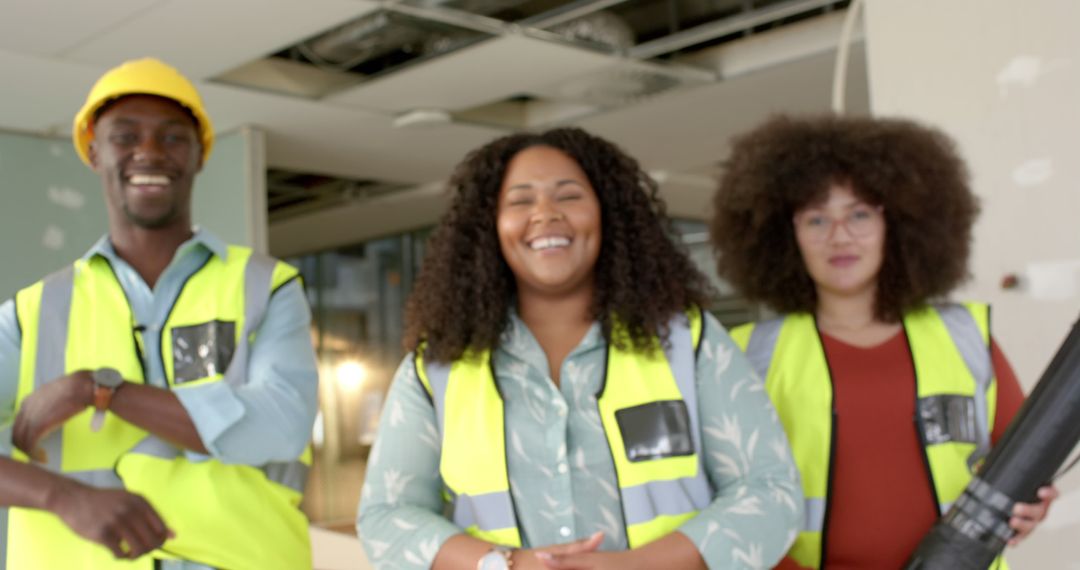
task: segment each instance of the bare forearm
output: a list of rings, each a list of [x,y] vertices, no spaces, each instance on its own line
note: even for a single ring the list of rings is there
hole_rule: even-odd
[[[6,457],[0,457],[0,506],[28,508],[42,510],[50,510],[56,496],[79,483],[34,465],[13,460]]]
[[[117,390],[111,402],[110,411],[131,423],[177,446],[203,454],[209,453],[187,411],[180,402],[176,395],[169,391],[141,384],[127,383],[121,389]]]
[[[708,568],[697,547],[686,534],[676,531],[650,543],[630,551],[633,558],[632,568],[668,568],[674,570],[707,570]]]

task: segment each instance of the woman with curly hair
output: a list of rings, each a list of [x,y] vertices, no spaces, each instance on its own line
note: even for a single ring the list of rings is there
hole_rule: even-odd
[[[456,569],[757,568],[779,561],[793,538],[803,503],[783,430],[760,382],[718,321],[699,309],[707,300],[707,282],[671,238],[655,183],[615,145],[576,128],[502,137],[469,154],[448,182],[454,201],[431,238],[422,271],[407,308],[406,356],[392,384],[361,498],[357,529],[375,567]]]
[[[711,234],[721,276],[749,298],[780,312],[781,317],[733,329],[732,334],[764,380],[787,431],[803,479],[806,521],[782,568],[896,568],[902,566],[923,536],[966,486],[975,468],[1017,412],[1023,397],[1014,373],[989,333],[989,309],[985,304],[951,304],[944,299],[966,277],[971,228],[979,209],[964,166],[947,136],[909,121],[835,117],[797,118],[779,117],[736,139],[715,197]],[[1043,518],[1056,490],[1040,489],[1040,505],[1016,504],[1011,524],[1019,541]]]

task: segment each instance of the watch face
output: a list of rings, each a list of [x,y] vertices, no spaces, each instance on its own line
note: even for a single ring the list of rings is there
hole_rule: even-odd
[[[94,370],[91,374],[95,384],[111,388],[115,388],[124,382],[123,378],[116,369],[107,367]]]
[[[508,570],[509,566],[505,557],[500,551],[491,551],[482,557],[478,565],[478,570]]]

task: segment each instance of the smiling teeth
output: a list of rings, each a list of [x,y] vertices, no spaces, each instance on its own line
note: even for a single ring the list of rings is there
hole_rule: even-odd
[[[563,237],[547,237],[543,238],[539,238],[531,242],[530,245],[531,249],[536,250],[541,250],[559,247],[567,247],[570,243],[570,239]]]
[[[167,185],[169,182],[169,177],[161,175],[137,174],[130,177],[130,182],[135,185]]]

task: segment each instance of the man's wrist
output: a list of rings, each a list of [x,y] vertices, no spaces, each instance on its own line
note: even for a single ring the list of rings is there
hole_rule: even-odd
[[[79,372],[72,374],[70,378],[73,382],[73,395],[82,406],[91,408],[94,404],[94,397],[95,383],[92,375],[92,371],[84,370]]]
[[[82,484],[77,481],[70,479],[59,474],[49,473],[47,479],[48,483],[42,502],[39,508],[50,513],[57,514],[61,508],[69,499],[77,494]]]

